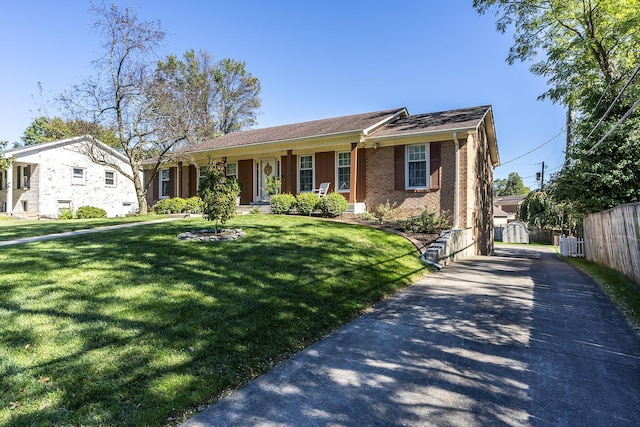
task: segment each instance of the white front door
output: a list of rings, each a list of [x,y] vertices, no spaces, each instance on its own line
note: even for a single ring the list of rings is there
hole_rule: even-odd
[[[275,158],[267,159],[260,160],[259,165],[258,184],[259,182],[258,191],[259,201],[269,201],[269,195],[266,190],[267,186],[267,177],[272,176],[278,176],[279,171],[277,162]]]

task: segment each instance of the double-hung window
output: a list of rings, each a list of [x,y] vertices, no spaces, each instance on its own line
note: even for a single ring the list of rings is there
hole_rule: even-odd
[[[85,185],[85,175],[86,171],[85,168],[77,167],[72,167],[72,185]]]
[[[421,145],[411,145],[407,146],[406,157],[407,161],[406,176],[406,189],[429,189],[429,156],[428,152],[429,146],[428,144],[423,144]]]
[[[169,197],[169,191],[170,173],[170,169],[161,169],[160,176],[160,197],[163,198]]]
[[[338,155],[337,170],[338,174],[337,181],[337,187],[339,192],[345,191],[345,192],[350,190],[350,181],[351,159],[351,152],[339,152]]]
[[[204,179],[205,179],[207,171],[208,166],[204,165],[206,166],[199,166],[198,171],[199,171],[198,180],[198,189],[201,188]]]
[[[227,179],[231,179],[236,180],[237,178],[237,163],[233,162],[235,163],[227,163],[226,166],[226,175]]]
[[[313,191],[313,155],[303,155],[299,157],[299,188],[300,192],[309,192]]]
[[[114,171],[106,170],[105,173],[105,186],[110,187],[115,187],[116,185],[116,174]]]

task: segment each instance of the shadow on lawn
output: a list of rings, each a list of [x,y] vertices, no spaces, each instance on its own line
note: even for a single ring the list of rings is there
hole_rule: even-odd
[[[362,311],[365,307],[409,283],[409,279],[422,268],[410,246],[397,245],[398,238],[376,230],[359,229],[356,240],[353,226],[303,219],[277,221],[257,217],[232,224],[243,228],[248,236],[238,242],[178,242],[175,236],[187,228],[202,228],[203,222],[159,224],[8,248],[1,269],[6,273],[25,272],[0,281],[0,310],[7,316],[2,332],[8,352],[13,355],[0,371],[5,380],[0,388],[0,408],[8,406],[8,401],[19,401],[22,406],[6,417],[15,425],[48,423],[141,425],[162,424],[167,417],[243,383],[270,368]],[[23,352],[31,352],[26,363],[14,362]],[[42,354],[41,348],[57,348],[51,355]],[[38,380],[49,378],[43,385]]]

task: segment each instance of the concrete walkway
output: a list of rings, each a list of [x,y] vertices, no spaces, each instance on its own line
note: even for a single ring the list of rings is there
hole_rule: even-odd
[[[590,278],[543,249],[521,249],[511,246],[498,248],[496,257],[477,257],[454,264],[425,278],[309,348],[188,421],[183,426],[401,426],[623,426],[640,425],[640,340],[613,305]]]
[[[155,220],[136,222],[119,224],[108,226],[99,227],[52,234],[23,238],[5,241],[0,241],[0,247],[25,243],[59,238],[93,233],[113,230],[151,224],[159,223],[181,219],[181,217],[171,217]]]

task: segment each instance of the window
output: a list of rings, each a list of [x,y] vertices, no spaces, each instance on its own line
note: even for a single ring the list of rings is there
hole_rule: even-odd
[[[226,177],[229,179],[237,179],[237,163],[227,163],[226,166]]]
[[[342,152],[338,154],[338,163],[337,167],[338,175],[337,181],[338,185],[338,191],[350,191],[350,176],[351,156],[351,152]]]
[[[407,159],[406,188],[410,189],[425,188],[429,188],[428,175],[428,144],[416,145],[407,146]]]
[[[77,167],[73,167],[72,170],[72,185],[85,185],[85,169],[83,168]]]
[[[6,180],[6,175],[7,171],[6,170],[4,171],[0,171],[0,190],[4,189],[4,187]]]
[[[309,155],[305,156],[299,156],[299,186],[300,192],[309,192],[313,191],[313,156]]]
[[[113,171],[107,171],[109,170],[105,171],[105,186],[111,187],[115,187],[116,183],[116,173]]]
[[[202,183],[206,176],[207,166],[199,166],[198,169],[198,184],[197,188],[199,189],[201,187]]]
[[[31,170],[30,166],[18,166],[17,168],[18,178],[17,187],[15,188],[28,188],[30,183],[30,174]]]
[[[160,176],[160,197],[163,198],[169,197],[169,188],[170,174],[170,170],[168,169],[161,169]]]
[[[58,200],[58,215],[61,216],[73,212],[72,204],[72,200]]]

